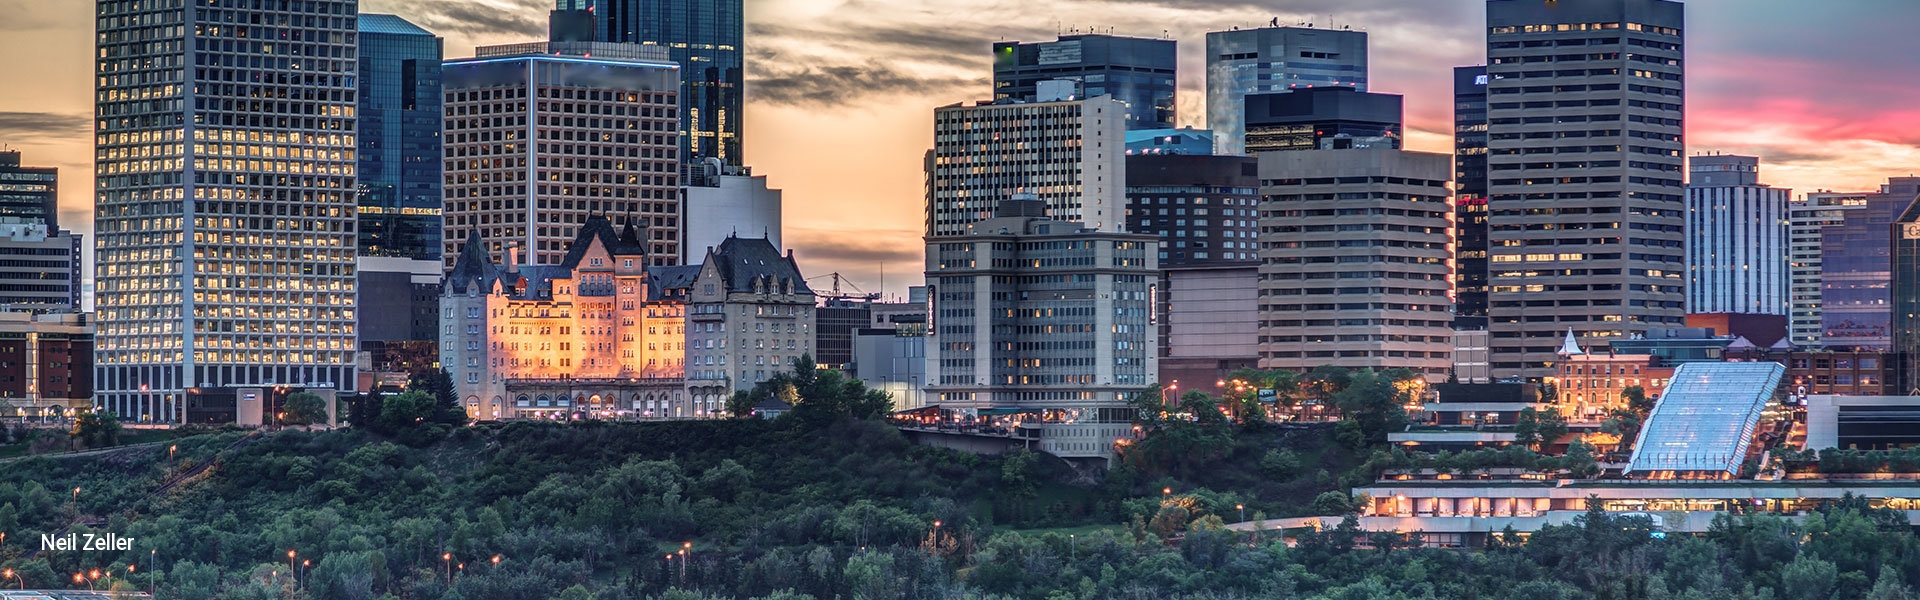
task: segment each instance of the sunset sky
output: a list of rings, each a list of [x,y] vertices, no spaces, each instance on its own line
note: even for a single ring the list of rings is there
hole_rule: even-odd
[[[811,277],[838,271],[863,290],[901,294],[921,280],[922,154],[930,144],[933,107],[990,97],[990,43],[1000,40],[1046,41],[1070,27],[1146,37],[1167,36],[1180,41],[1179,123],[1203,127],[1203,34],[1213,30],[1305,21],[1369,31],[1372,91],[1405,94],[1410,149],[1450,152],[1451,67],[1484,62],[1483,0],[747,0],[748,97],[745,119],[746,161],[786,194],[786,241]],[[1802,192],[1818,189],[1874,189],[1886,178],[1920,171],[1920,37],[1910,30],[1920,19],[1920,3],[1903,0],[1690,0],[1687,4],[1688,151],[1756,154],[1762,158],[1762,181]],[[63,221],[91,233],[91,0],[0,0],[0,143],[24,151],[27,164],[61,168]],[[445,37],[448,58],[471,56],[472,46],[532,40],[543,36],[549,0],[362,0],[362,12],[395,13]]]

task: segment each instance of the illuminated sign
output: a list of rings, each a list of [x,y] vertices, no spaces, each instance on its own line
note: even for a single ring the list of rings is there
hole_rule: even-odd
[[[1482,74],[1475,77],[1474,85],[1483,86],[1488,85],[1489,79],[1489,75]]]

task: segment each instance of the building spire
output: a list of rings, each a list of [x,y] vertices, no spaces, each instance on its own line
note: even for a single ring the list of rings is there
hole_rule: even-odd
[[[1569,328],[1565,337],[1562,348],[1556,352],[1559,356],[1564,357],[1579,355],[1584,355],[1585,353],[1580,347],[1576,338],[1571,328]]]

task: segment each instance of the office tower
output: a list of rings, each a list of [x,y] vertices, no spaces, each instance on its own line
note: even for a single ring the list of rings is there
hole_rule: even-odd
[[[1015,194],[1033,194],[1046,203],[1052,217],[1079,222],[1101,231],[1122,231],[1125,186],[1125,104],[1107,95],[1081,100],[1029,103],[1010,100],[972,106],[957,104],[935,109],[933,150],[928,156],[926,231],[930,237],[966,234],[969,224],[995,216],[998,203]]]
[[[1260,368],[1305,372],[1321,365],[1373,369],[1406,368],[1425,375],[1430,382],[1444,382],[1452,365],[1451,290],[1452,229],[1448,179],[1452,171],[1452,156],[1380,148],[1266,153],[1259,157],[1263,241],[1259,271],[1259,326]]]
[[[1226,380],[1233,369],[1254,366],[1257,356],[1254,331],[1245,325],[1254,320],[1254,285],[1258,260],[1258,176],[1256,160],[1252,157],[1166,154],[1135,154],[1127,157],[1128,232],[1158,236],[1158,275],[1154,325],[1159,333],[1160,382]]]
[[[1403,99],[1398,95],[1366,93],[1343,87],[1299,89],[1294,92],[1251,94],[1244,98],[1246,108],[1243,125],[1245,129],[1244,150],[1246,154],[1258,155],[1266,152],[1350,148],[1397,148],[1401,146]]]
[[[703,257],[707,249],[719,246],[729,237],[764,237],[776,248],[782,248],[783,199],[781,190],[770,188],[766,176],[754,176],[748,168],[727,166],[715,159],[708,159],[704,164],[683,165],[683,188],[684,218],[682,223],[684,240],[681,246],[681,264],[693,264]]]
[[[1822,246],[1825,229],[1845,223],[1847,211],[1866,209],[1868,192],[1844,193],[1821,191],[1807,194],[1802,200],[1794,202],[1789,208],[1791,293],[1789,336],[1791,343],[1801,348],[1819,348],[1823,345],[1822,298]]]
[[[1687,238],[1686,245],[1687,313],[1723,313],[1788,315],[1791,309],[1789,227],[1788,207],[1792,190],[1774,188],[1758,182],[1759,158],[1729,155],[1692,156],[1687,194]]]
[[[1209,32],[1206,37],[1206,124],[1215,134],[1218,154],[1241,154],[1245,152],[1244,98],[1251,94],[1283,92],[1305,88],[1346,87],[1366,92],[1368,72],[1366,32],[1278,26],[1254,29]]]
[[[667,299],[650,285],[646,245],[632,220],[617,229],[606,215],[594,215],[583,224],[559,265],[523,267],[508,256],[504,267],[495,263],[483,236],[469,236],[444,282],[445,293],[439,298],[441,363],[453,375],[455,387],[470,417],[479,419],[655,416],[662,407],[683,406],[681,341],[684,337],[684,301]]]
[[[20,151],[0,151],[0,217],[10,217],[43,222],[52,230],[58,230],[58,169],[50,167],[23,167]]]
[[[999,202],[994,218],[973,224],[962,236],[928,236],[926,276],[931,299],[927,361],[929,402],[950,410],[974,409],[984,415],[1013,410],[1069,411],[1076,419],[1040,426],[1038,449],[1063,457],[1110,456],[1112,442],[1128,434],[1135,411],[1126,405],[1129,396],[1155,380],[1157,333],[1150,324],[1152,287],[1159,266],[1151,250],[1156,236],[1113,232],[1048,218],[1046,204],[1027,195]]]
[[[1684,322],[1684,251],[1683,132],[1682,3],[1665,0],[1492,0],[1487,3],[1489,75],[1488,93],[1490,322],[1494,377],[1548,378],[1568,327],[1588,346]]]
[[[1487,205],[1487,72],[1484,66],[1454,68],[1455,253],[1455,326],[1485,328],[1487,312],[1489,235]],[[1486,339],[1475,340],[1483,346]]]
[[[1171,40],[1088,34],[1063,36],[1052,42],[1023,43],[1015,41],[993,43],[994,99],[1031,102],[1111,96],[1126,104],[1126,129],[1167,129],[1175,126],[1176,42]]]
[[[96,7],[96,300],[99,322],[95,405],[123,415],[154,415],[156,420],[179,420],[189,388],[204,392],[241,385],[294,385],[351,391],[355,382],[355,149],[356,1],[318,0],[272,7],[229,0],[195,3],[103,0]]]
[[[798,268],[790,249],[784,255],[764,237],[732,237],[705,253],[695,276],[686,286],[687,307],[685,341],[686,389],[693,414],[710,414],[721,409],[735,392],[747,390],[779,373],[791,371],[796,357],[815,354],[816,295]]]
[[[1890,225],[1920,194],[1920,177],[1895,177],[1876,192],[1857,196],[1864,206],[1841,212],[1841,222],[1821,229],[1820,268],[1821,346],[1836,349],[1884,351],[1892,349],[1892,319],[1893,313],[1891,248],[1894,242]]]
[[[557,10],[590,10],[599,16],[597,42],[646,44],[667,49],[671,61],[681,66],[679,149],[684,160],[691,163],[706,158],[721,158],[728,166],[742,166],[741,147],[744,68],[744,0],[556,0]]]
[[[854,356],[854,342],[857,332],[871,325],[872,302],[875,297],[838,297],[830,295],[815,309],[815,361],[822,368],[850,371]]]
[[[73,312],[81,309],[82,237],[63,230],[52,229],[45,222],[15,217],[0,217],[0,312]]]
[[[441,78],[442,46],[440,38],[394,15],[364,14],[359,16],[359,85],[358,119],[359,251],[361,256],[399,257],[439,262],[442,255],[441,215],[442,209],[442,97]]]
[[[448,61],[444,66],[446,159],[445,259],[449,268],[468,232],[480,231],[496,256],[513,246],[528,265],[558,265],[591,215],[604,214],[635,219],[640,225],[650,265],[677,265],[679,254],[678,68],[661,48],[588,42],[551,42],[477,48],[475,58]]]

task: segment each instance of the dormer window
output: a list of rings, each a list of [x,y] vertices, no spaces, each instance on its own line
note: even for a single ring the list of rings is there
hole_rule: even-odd
[[[590,261],[590,266],[598,267],[603,265],[603,260],[600,258],[591,258]]]
[[[623,268],[633,268],[634,264],[632,259],[627,259],[623,261]]]

